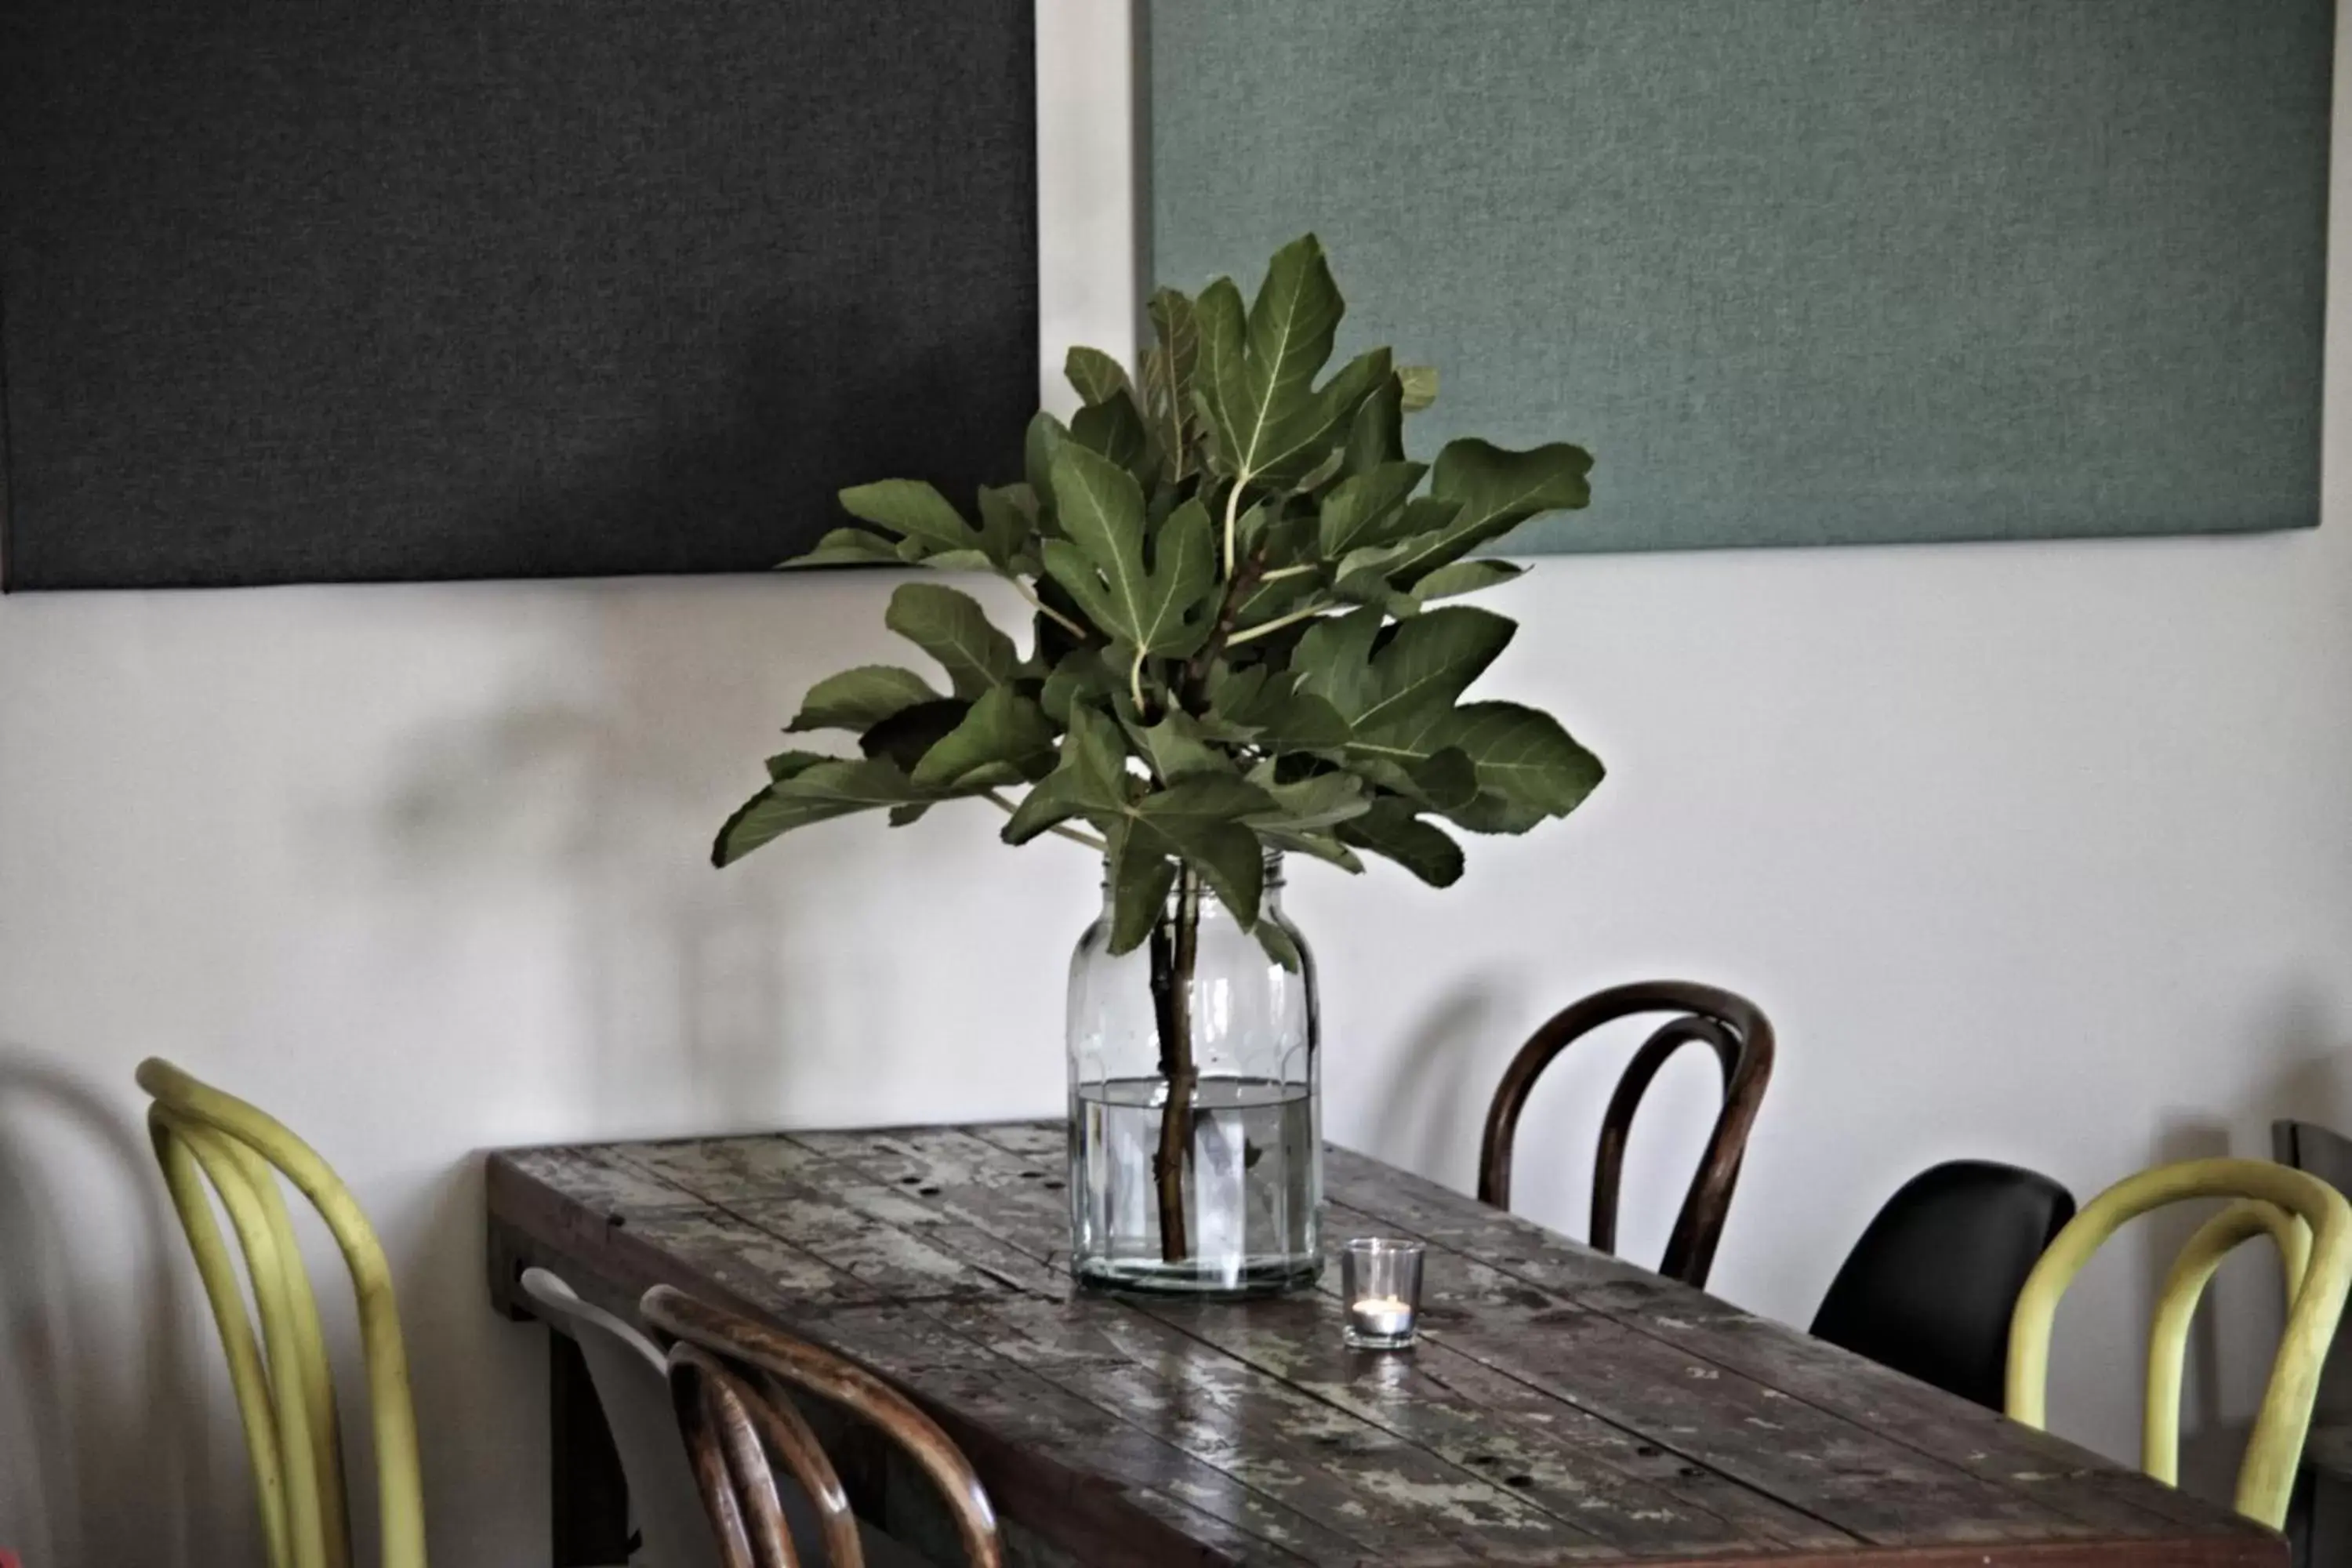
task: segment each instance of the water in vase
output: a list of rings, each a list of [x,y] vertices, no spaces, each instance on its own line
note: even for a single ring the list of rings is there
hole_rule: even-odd
[[[1227,1294],[1278,1291],[1311,1283],[1320,1268],[1318,1208],[1320,1151],[1314,1095],[1308,1084],[1258,1078],[1203,1078],[1195,1091],[1190,1161],[1183,1182],[1187,1254],[1180,1262],[1163,1257],[1156,1172],[1167,1084],[1156,1076],[1082,1082],[1073,1089],[1071,1193],[1079,1277],[1088,1282],[1135,1289]]]

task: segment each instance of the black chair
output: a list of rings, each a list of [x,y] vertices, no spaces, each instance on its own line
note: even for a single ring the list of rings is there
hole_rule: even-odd
[[[2287,1529],[2298,1567],[2352,1562],[2352,1331],[2340,1329],[2322,1372],[2316,1409],[2305,1452],[2305,1478],[2291,1509]],[[2314,1174],[2352,1195],[2352,1141],[2321,1125],[2284,1120],[2273,1122],[2273,1158],[2283,1164]]]
[[[1962,1161],[1935,1165],[1904,1184],[1875,1215],[1832,1281],[1811,1326],[1813,1335],[1995,1410],[2002,1409],[2009,1327],[2017,1298],[2038,1258],[2075,1213],[2075,1201],[2063,1186],[2033,1172],[1990,1162]]]

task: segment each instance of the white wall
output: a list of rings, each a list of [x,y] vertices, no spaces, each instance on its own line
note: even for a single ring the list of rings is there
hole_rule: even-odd
[[[142,1147],[132,1064],[158,1051],[277,1109],[330,1154],[358,1188],[393,1248],[414,1350],[437,1561],[448,1568],[529,1561],[543,1529],[540,1336],[493,1318],[482,1297],[476,1150],[504,1143],[636,1133],[1047,1113],[1059,1104],[1060,965],[1095,894],[1077,851],[1003,848],[979,806],[888,835],[868,821],[819,827],[719,876],[702,852],[806,682],[847,661],[897,657],[879,623],[889,581],[869,576],[25,596],[0,603],[0,1538],[45,1565],[247,1561],[250,1510],[226,1393]],[[1752,994],[1782,1026],[1783,1053],[1716,1278],[1728,1298],[1801,1322],[1869,1210],[1910,1171],[1948,1154],[2010,1156],[2089,1189],[2164,1155],[2262,1150],[2272,1114],[2352,1122],[2352,533],[2336,462],[2322,531],[2259,539],[1553,559],[1496,602],[1528,623],[1495,687],[1557,709],[1612,765],[1589,809],[1528,839],[1479,842],[1457,889],[1304,869],[1291,902],[1325,961],[1329,1129],[1339,1138],[1466,1186],[1484,1097],[1514,1044],[1548,1010],[1595,985],[1656,973],[1707,977]],[[1054,330],[1110,334],[1133,300],[1124,256],[1123,43],[1088,0],[1045,1],[1049,247]],[[2127,1454],[2147,1248],[2105,1262],[2063,1321],[2062,1425]],[[1601,1069],[1538,1095],[1519,1179],[1527,1206],[1577,1231]],[[1654,1253],[1696,1131],[1703,1068],[1685,1061],[1636,1152],[1629,1250]],[[2275,1289],[2240,1263],[2222,1303],[2221,1415],[2249,1406]],[[2330,406],[2330,454],[2347,450],[2342,398]]]

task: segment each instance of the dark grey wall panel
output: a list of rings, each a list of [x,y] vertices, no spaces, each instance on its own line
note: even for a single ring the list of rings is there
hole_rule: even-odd
[[[930,478],[955,493],[1017,470],[1021,426],[1036,404],[1034,72],[1031,0],[512,0],[203,5],[177,0],[19,0],[0,9],[0,366],[5,381],[8,584],[31,588],[763,569],[836,522],[835,488],[886,474]]]
[[[1470,430],[1516,444],[1575,437],[1597,452],[1594,508],[1532,528],[1512,549],[1616,549],[2264,530],[2316,522],[2332,0],[1157,0],[1150,19],[1152,262],[1156,276],[1191,289],[1223,271],[1250,278],[1277,243],[1318,230],[1350,303],[1349,336],[1442,364],[1446,387],[1420,439]]]

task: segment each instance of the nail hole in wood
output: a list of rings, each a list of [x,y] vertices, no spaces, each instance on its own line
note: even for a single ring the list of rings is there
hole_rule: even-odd
[[[1058,1180],[1048,1180],[1042,1184],[1045,1190],[1060,1190],[1064,1188],[1066,1184]]]
[[[910,1185],[919,1185],[923,1179],[917,1175],[909,1175],[899,1179],[900,1184]]]
[[[1525,1474],[1517,1474],[1506,1478],[1506,1484],[1514,1488],[1529,1488],[1535,1483],[1532,1476]]]
[[[918,1188],[919,1195],[929,1197],[940,1195],[942,1189],[936,1185],[926,1184]]]
[[[1634,1452],[1641,1458],[1656,1458],[1662,1451],[1654,1446],[1647,1444],[1638,1445]]]
[[[1042,1179],[1044,1173],[1034,1171],[1024,1171],[1020,1173],[1021,1179],[1029,1180]]]
[[[1702,1479],[1707,1473],[1703,1468],[1694,1465],[1685,1465],[1679,1468],[1677,1473],[1680,1478],[1687,1479]]]

